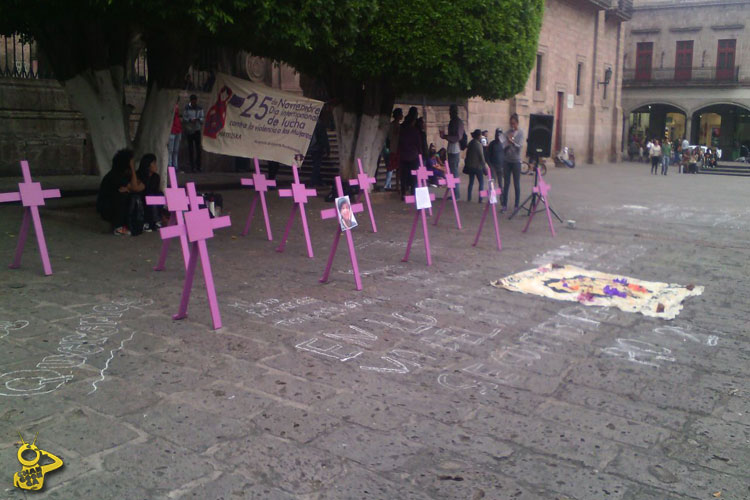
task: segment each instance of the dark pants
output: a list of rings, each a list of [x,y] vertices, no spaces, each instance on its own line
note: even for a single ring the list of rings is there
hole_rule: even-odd
[[[657,175],[658,175],[659,165],[660,167],[661,161],[661,157],[659,156],[655,156],[651,157],[651,173]]]
[[[492,171],[492,175],[496,185],[500,187],[502,183],[503,179],[503,168],[502,164],[489,164]]]
[[[324,153],[323,151],[315,151],[311,153],[312,159],[312,170],[310,180],[310,185],[315,186],[321,184],[322,180],[320,176],[320,172]]]
[[[119,192],[116,192],[112,201],[112,207],[111,218],[109,221],[115,229],[127,225],[130,197],[129,193],[123,193]]]
[[[520,200],[520,176],[521,166],[520,162],[505,162],[503,175],[504,179],[502,191],[502,206],[507,207],[508,196],[511,176],[512,174],[515,196],[514,207],[518,207]]]
[[[187,135],[189,158],[191,171],[201,171],[201,131],[197,131]]]
[[[400,165],[401,193],[402,196],[414,193],[414,177],[410,171],[415,170],[419,167],[419,161],[415,159],[416,160],[401,160]]]
[[[467,197],[467,201],[471,201],[471,195],[474,183],[474,179],[477,178],[478,182],[478,197],[481,202],[481,195],[479,194],[484,188],[484,178],[483,174],[479,173],[480,174],[474,173],[468,173],[469,180],[468,187]]]

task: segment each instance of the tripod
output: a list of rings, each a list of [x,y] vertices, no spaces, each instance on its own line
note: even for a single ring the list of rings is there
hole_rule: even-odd
[[[527,210],[527,216],[531,215],[532,207],[537,207],[537,197],[542,197],[536,192],[533,191],[523,202],[519,207],[515,208],[511,215],[507,218],[510,220],[522,209]],[[537,187],[539,183],[539,179],[540,175],[538,165],[539,167],[539,153],[534,151],[530,159],[533,163],[534,167],[534,187]],[[548,204],[550,212],[562,223],[563,221],[559,215],[555,211],[552,206]],[[546,210],[544,208],[536,209],[535,213]]]

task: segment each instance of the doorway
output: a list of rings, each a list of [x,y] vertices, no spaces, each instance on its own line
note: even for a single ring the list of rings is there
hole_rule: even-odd
[[[562,150],[562,130],[563,120],[564,98],[565,95],[564,92],[557,92],[555,120],[556,123],[555,134],[554,150],[551,154],[555,155]]]

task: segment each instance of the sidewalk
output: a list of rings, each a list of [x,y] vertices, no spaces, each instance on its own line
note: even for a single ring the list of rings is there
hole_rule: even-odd
[[[0,500],[27,498],[9,479],[21,467],[16,459],[17,431],[63,459],[66,467],[46,476],[42,499],[381,499],[721,499],[744,500],[750,496],[750,343],[747,327],[750,211],[745,180],[714,176],[650,176],[646,163],[549,169],[550,201],[564,220],[575,220],[575,230],[558,223],[553,239],[541,213],[524,235],[525,216],[500,220],[503,251],[497,252],[490,219],[476,248],[471,246],[484,205],[460,202],[463,230],[457,230],[450,205],[437,226],[429,226],[434,265],[427,267],[420,229],[408,263],[401,262],[414,213],[392,193],[372,194],[379,233],[372,233],[365,213],[353,233],[364,289],[356,292],[346,245],[340,244],[329,283],[320,283],[337,222],[320,218],[320,210],[332,207],[318,196],[306,208],[316,258],[308,259],[299,218],[293,225],[285,252],[276,252],[292,203],[271,193],[268,197],[274,242],[267,241],[259,211],[247,238],[241,236],[252,192],[235,189],[222,192],[232,227],[218,230],[208,245],[224,328],[213,332],[202,277],[195,280],[187,320],[174,321],[185,271],[177,244],[172,244],[165,272],[153,272],[161,244],[157,233],[117,238],[106,231],[91,207],[50,207],[41,209],[54,275],[45,278],[31,234],[20,270],[0,269],[0,463],[6,482]],[[688,298],[677,319],[666,321],[608,308],[587,307],[491,288],[489,281],[551,262],[564,263],[647,280],[706,286],[703,296]],[[17,205],[0,205],[0,264],[12,258],[22,211]],[[530,193],[532,176],[522,177],[522,200]]]

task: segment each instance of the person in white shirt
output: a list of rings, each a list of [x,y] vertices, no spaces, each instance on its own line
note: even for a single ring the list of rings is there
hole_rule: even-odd
[[[651,173],[657,175],[658,175],[659,166],[661,163],[661,156],[662,154],[661,147],[658,140],[655,139],[649,151],[649,155],[651,160]]]

